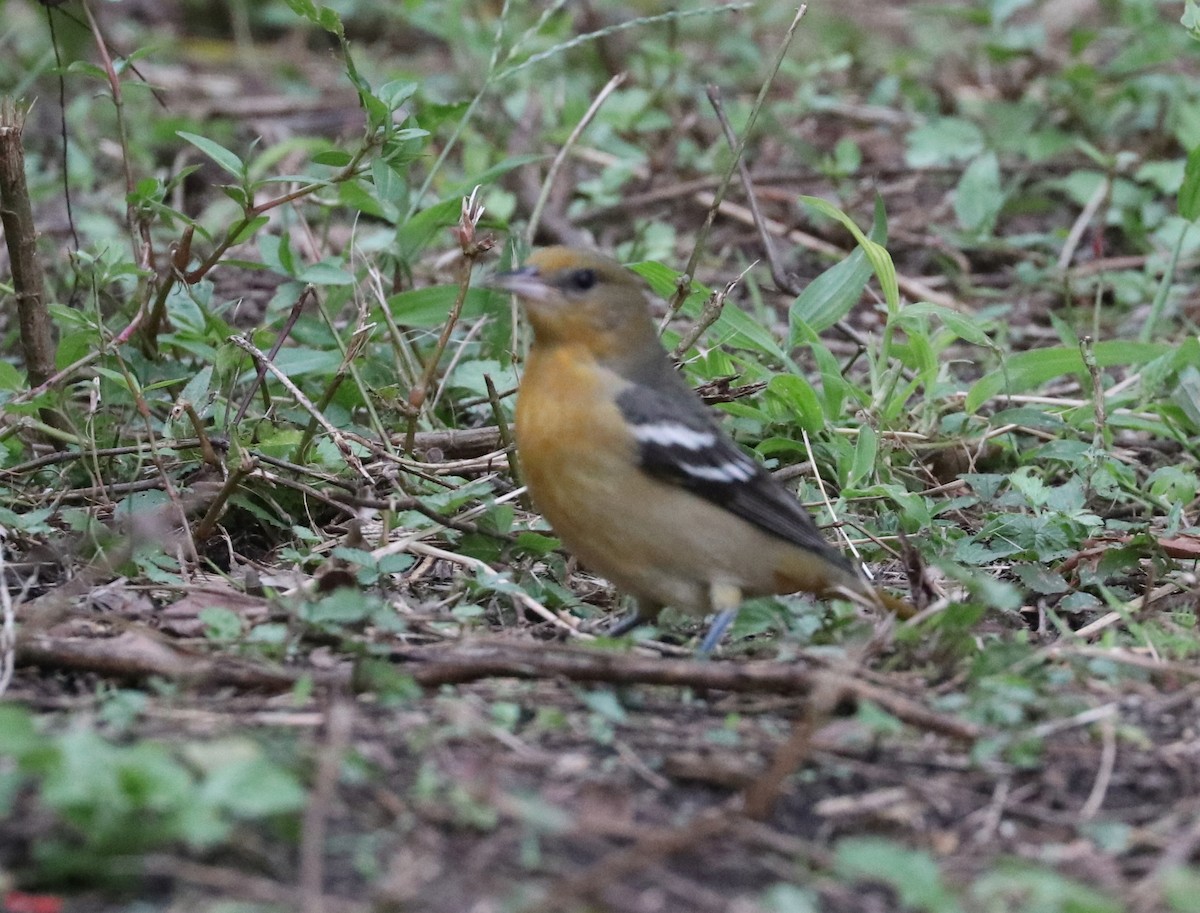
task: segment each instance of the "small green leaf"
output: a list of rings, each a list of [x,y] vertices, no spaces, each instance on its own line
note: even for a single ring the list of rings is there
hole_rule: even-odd
[[[23,373],[7,361],[0,361],[0,390],[15,391],[23,389],[25,385],[25,377]],[[68,360],[67,364],[72,363]]]
[[[347,165],[354,159],[350,152],[338,149],[331,149],[315,154],[312,158],[313,163],[332,167],[341,168]]]
[[[239,156],[217,143],[205,137],[183,131],[177,131],[177,135],[181,138],[195,146],[231,175],[240,180],[246,178],[246,166]]]
[[[232,240],[232,244],[239,244],[244,242],[250,238],[263,226],[268,223],[270,217],[266,215],[263,215],[252,218],[243,225]]]
[[[201,609],[198,614],[198,618],[205,625],[205,636],[211,640],[220,641],[234,641],[242,635],[242,627],[241,616],[230,609],[218,606],[211,606]]]
[[[419,213],[397,228],[394,241],[395,254],[402,263],[414,262],[438,230],[456,224],[461,214],[462,200],[456,196],[440,201]]]
[[[190,379],[178,398],[178,402],[185,402],[197,407],[203,406],[207,400],[213,372],[213,365],[207,365],[198,372],[195,376]],[[198,412],[202,410],[197,408]]]
[[[886,248],[866,236],[850,217],[832,204],[822,198],[809,196],[801,196],[801,200],[819,212],[841,223],[854,237],[870,262],[882,289],[890,313],[895,314],[899,309],[899,292],[894,264]]]
[[[861,482],[870,480],[875,470],[878,454],[878,435],[874,428],[865,424],[860,427],[850,472],[846,480],[846,486],[858,486]]]

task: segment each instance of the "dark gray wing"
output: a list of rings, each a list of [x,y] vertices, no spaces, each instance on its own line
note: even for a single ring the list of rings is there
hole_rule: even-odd
[[[666,394],[646,385],[632,384],[617,397],[617,405],[630,425],[637,443],[640,468],[651,476],[682,487],[749,522],[768,533],[819,554],[847,570],[853,569],[843,556],[827,543],[810,515],[798,499],[723,433],[712,413],[681,383],[680,388],[689,394],[683,399],[675,389]]]

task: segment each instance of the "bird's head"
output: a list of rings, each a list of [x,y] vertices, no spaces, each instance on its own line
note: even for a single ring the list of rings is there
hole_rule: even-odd
[[[486,284],[516,294],[524,306],[539,344],[584,343],[599,357],[617,356],[632,341],[655,335],[642,280],[612,259],[591,251],[559,246],[535,250],[518,270],[494,275]]]

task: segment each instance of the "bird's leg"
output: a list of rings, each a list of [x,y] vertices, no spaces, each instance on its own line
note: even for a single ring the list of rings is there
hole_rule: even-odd
[[[619,637],[628,633],[645,623],[654,621],[662,609],[662,605],[650,603],[639,599],[634,611],[610,626],[603,634],[607,637]]]
[[[718,582],[710,585],[710,603],[717,613],[698,650],[698,655],[707,656],[715,648],[735,618],[742,599],[741,589],[731,584]]]

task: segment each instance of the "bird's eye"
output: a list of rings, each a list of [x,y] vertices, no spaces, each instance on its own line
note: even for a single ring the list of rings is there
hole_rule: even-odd
[[[576,291],[586,292],[595,286],[597,279],[595,271],[591,269],[580,269],[571,273],[569,279],[569,283],[572,289]]]

